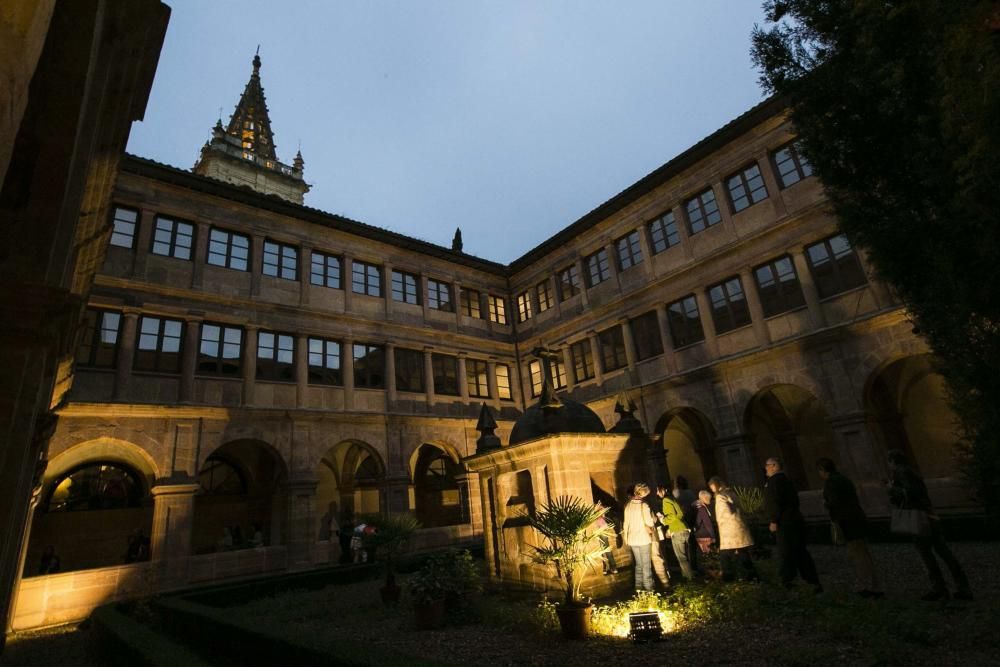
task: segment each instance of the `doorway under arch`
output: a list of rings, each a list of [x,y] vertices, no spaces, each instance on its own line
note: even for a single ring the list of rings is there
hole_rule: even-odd
[[[330,448],[320,460],[317,470],[316,506],[321,513],[336,507],[338,521],[342,527],[357,515],[380,513],[385,507],[385,465],[379,453],[365,442],[356,440],[345,440]]]
[[[424,528],[456,525],[468,522],[467,499],[457,479],[463,468],[443,449],[433,444],[424,443],[414,453],[412,469],[414,496],[414,507],[416,516]]]
[[[707,488],[707,479],[718,472],[714,455],[715,431],[706,416],[694,408],[684,407],[667,412],[657,423],[656,430],[666,454],[667,469],[672,481],[681,475],[686,478],[691,488],[696,489]]]

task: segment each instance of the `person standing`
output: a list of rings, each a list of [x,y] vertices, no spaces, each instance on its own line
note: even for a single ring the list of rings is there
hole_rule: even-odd
[[[826,508],[833,524],[839,532],[848,552],[859,588],[858,593],[861,597],[880,598],[884,595],[881,591],[873,559],[867,544],[867,518],[859,501],[855,487],[852,481],[837,470],[834,462],[828,458],[819,458],[816,464],[818,474],[824,482],[823,495]]]
[[[661,508],[660,519],[667,529],[667,536],[671,543],[673,551],[680,566],[683,577],[689,581],[693,580],[693,573],[690,560],[690,530],[684,519],[684,510],[679,502],[661,487],[657,492],[661,499]]]
[[[928,535],[914,535],[913,541],[923,561],[932,585],[932,590],[921,598],[926,601],[949,599],[949,592],[943,575],[935,557],[935,551],[945,563],[949,570],[956,589],[955,599],[971,600],[973,596],[966,574],[955,556],[943,539],[939,516],[934,512],[927,488],[921,476],[908,465],[905,454],[899,450],[889,450],[888,455],[890,470],[889,495],[893,506],[899,509],[908,509],[926,512],[929,524]]]
[[[675,480],[673,495],[682,508],[684,521],[689,528],[693,528],[697,518],[697,506],[698,498],[694,491],[690,489],[689,483],[686,477],[678,475]],[[701,574],[701,568],[698,562],[698,552],[693,532],[689,529],[689,544],[687,550],[690,569],[694,572]]]
[[[635,485],[630,501],[626,505],[624,513],[623,538],[626,544],[631,550],[635,567],[635,590],[653,591],[653,581],[651,569],[651,545],[654,541],[651,535],[655,524],[655,520],[645,499],[649,494],[649,489],[647,485],[640,482]]]
[[[709,480],[708,485],[715,497],[714,506],[718,529],[720,564],[724,581],[731,581],[735,578],[745,579],[756,582],[760,580],[749,551],[755,544],[750,530],[743,518],[729,486],[722,478],[716,476]],[[737,575],[734,571],[734,564],[742,571]]]
[[[805,531],[805,520],[800,511],[798,493],[794,484],[784,471],[781,460],[775,457],[767,459],[765,467],[768,479],[765,485],[765,509],[770,521],[769,530],[776,535],[780,561],[779,572],[784,587],[790,587],[797,574],[807,583],[813,586],[814,592],[819,593],[823,590],[818,577],[813,559],[806,546]]]
[[[711,550],[711,546],[717,542],[717,533],[713,521],[712,505],[713,501],[712,493],[707,490],[701,490],[698,495],[700,499],[695,503],[696,513],[694,532],[697,545],[702,554],[708,554]]]

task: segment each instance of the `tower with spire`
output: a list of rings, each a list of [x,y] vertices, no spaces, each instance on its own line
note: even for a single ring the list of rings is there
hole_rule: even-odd
[[[299,150],[290,166],[278,160],[265,97],[260,77],[261,60],[258,52],[253,59],[253,71],[227,126],[223,126],[221,116],[212,130],[212,137],[202,148],[200,157],[193,169],[195,173],[249,188],[261,193],[274,195],[301,205],[305,194],[311,187],[304,180],[304,161]]]

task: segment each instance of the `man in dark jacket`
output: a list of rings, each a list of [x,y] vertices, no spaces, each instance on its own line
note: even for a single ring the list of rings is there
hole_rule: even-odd
[[[805,521],[800,511],[798,493],[793,483],[783,471],[780,459],[773,457],[768,459],[765,466],[768,479],[765,485],[765,510],[770,521],[770,531],[776,535],[780,560],[779,571],[782,583],[789,588],[798,573],[805,582],[812,585],[816,593],[822,592],[814,562],[806,547],[805,536]]]
[[[828,458],[820,458],[816,463],[818,475],[824,482],[823,495],[825,504],[832,522],[846,545],[859,587],[858,594],[869,598],[881,598],[885,594],[881,592],[873,560],[866,541],[867,519],[859,500],[853,482],[837,470],[833,461]]]

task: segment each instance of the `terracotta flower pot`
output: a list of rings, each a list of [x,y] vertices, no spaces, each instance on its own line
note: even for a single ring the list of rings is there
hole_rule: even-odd
[[[564,638],[574,640],[582,640],[588,638],[590,634],[591,623],[592,605],[588,605],[583,606],[567,605],[560,605],[556,610]]]
[[[444,624],[445,613],[446,609],[444,600],[434,600],[427,602],[414,604],[416,627],[419,630],[431,630],[439,628]]]

